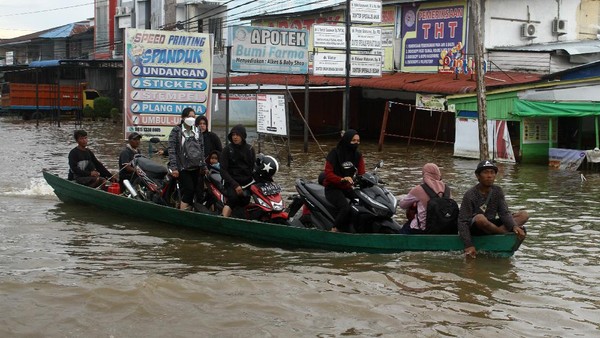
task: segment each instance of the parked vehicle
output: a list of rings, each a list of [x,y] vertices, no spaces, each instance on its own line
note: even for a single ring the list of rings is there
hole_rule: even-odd
[[[368,172],[361,176],[355,178],[355,192],[358,198],[350,202],[352,213],[352,228],[359,233],[400,233],[401,227],[394,219],[397,206],[397,199],[383,185],[377,175],[377,170],[383,166],[383,161],[380,161],[372,172]],[[299,177],[296,181],[297,195],[293,197],[293,201],[290,206],[289,213],[293,219],[291,224],[297,226],[314,227],[325,230],[329,230],[333,227],[337,209],[325,198],[325,188],[321,184],[307,181]]]
[[[96,90],[92,89],[87,89],[85,84],[71,85],[67,85],[24,83],[5,83],[0,84],[1,100],[1,110],[5,112],[22,114],[24,119],[32,118],[36,112],[43,114],[50,112],[57,111],[73,113],[81,112],[84,107],[89,106],[94,109],[94,99],[100,96]]]

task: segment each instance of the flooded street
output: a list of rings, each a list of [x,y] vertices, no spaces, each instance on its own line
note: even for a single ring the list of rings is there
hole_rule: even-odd
[[[11,117],[0,117],[0,213],[0,335],[4,337],[40,336],[55,337],[342,337],[454,336],[467,337],[561,337],[600,336],[600,171],[570,172],[551,170],[546,166],[499,164],[498,184],[504,188],[510,209],[526,209],[530,215],[527,239],[513,257],[506,259],[483,256],[466,261],[461,253],[412,252],[393,254],[363,254],[283,249],[120,215],[94,207],[61,203],[40,175],[43,167],[66,178],[68,152],[75,146],[72,122],[63,122],[61,128],[44,121],[40,126]],[[377,152],[376,141],[363,141],[360,146],[369,171],[380,159],[386,162],[379,175],[398,197],[420,182],[422,166],[429,161],[438,164],[457,201],[477,181],[473,172],[478,161],[454,158],[449,146],[410,145],[387,141],[383,152]],[[324,166],[324,155],[313,141],[309,153],[303,153],[301,140],[293,140],[291,167],[285,166],[285,156],[280,159],[280,172],[275,176],[287,195],[294,193],[294,179],[301,177],[315,180]],[[113,172],[122,146],[122,125],[109,122],[84,122],[92,151]],[[334,139],[318,140],[326,153],[338,142]],[[398,222],[404,223],[403,211],[398,211]],[[277,152],[268,146],[264,152]],[[147,142],[141,146],[147,154]]]

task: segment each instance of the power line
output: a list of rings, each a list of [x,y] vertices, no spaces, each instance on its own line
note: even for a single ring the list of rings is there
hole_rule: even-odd
[[[92,5],[95,3],[93,2],[89,2],[83,4],[67,6],[63,7],[52,8],[48,9],[33,11],[17,13],[5,14],[0,15],[0,17],[4,17],[17,16],[33,14],[43,13],[47,12],[73,8],[81,7],[85,6]],[[103,3],[109,1],[107,0],[99,0],[98,3]]]

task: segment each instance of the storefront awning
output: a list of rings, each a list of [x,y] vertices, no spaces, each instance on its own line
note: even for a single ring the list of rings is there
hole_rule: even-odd
[[[447,94],[476,93],[476,87],[475,76],[461,74],[429,73],[405,73],[400,72],[392,74],[385,74],[381,77],[365,78],[350,78],[351,87],[424,93]],[[257,74],[234,76],[230,77],[231,85],[258,84],[287,85],[300,86],[304,85],[306,80],[305,75]],[[532,83],[540,80],[541,75],[515,72],[488,72],[485,76],[486,89],[500,88],[518,84]],[[321,76],[309,75],[308,80],[310,86],[345,86],[345,77]],[[213,83],[219,85],[225,84],[225,78],[214,78]]]
[[[540,101],[516,100],[514,103],[513,115],[524,117],[577,117],[596,116],[600,115],[600,102],[562,102]]]

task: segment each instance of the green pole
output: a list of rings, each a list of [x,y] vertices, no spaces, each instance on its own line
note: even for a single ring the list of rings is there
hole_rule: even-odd
[[[551,118],[549,118],[549,133],[548,131],[549,139],[549,148],[552,148],[553,146],[553,122],[552,124],[553,119]]]
[[[598,115],[597,115],[595,116],[594,117],[594,123],[596,126],[596,148],[600,148],[600,136],[598,134]]]

